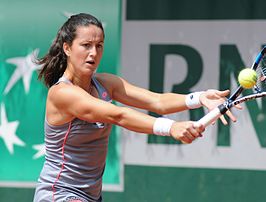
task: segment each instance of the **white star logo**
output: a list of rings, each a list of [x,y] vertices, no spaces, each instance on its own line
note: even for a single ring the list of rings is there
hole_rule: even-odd
[[[64,14],[63,15],[68,18],[69,18],[73,15],[75,14],[73,13],[71,13],[66,11],[62,13]]]
[[[39,49],[36,49],[33,51],[25,57],[19,57],[11,58],[6,60],[7,63],[13,64],[17,66],[16,69],[8,82],[7,86],[5,87],[4,94],[7,94],[19,79],[22,78],[23,80],[24,88],[26,93],[30,92],[29,91],[31,79],[33,71],[40,69],[41,66],[34,63],[34,61],[37,57],[39,52]]]
[[[39,145],[35,145],[31,146],[33,147],[33,149],[37,150],[37,152],[33,157],[33,159],[37,159],[43,156],[45,156],[45,144],[37,144]]]
[[[4,104],[1,104],[1,117],[0,134],[0,138],[2,138],[10,154],[13,154],[14,152],[13,145],[25,146],[25,143],[21,140],[19,139],[15,133],[17,129],[19,123],[18,121],[8,122],[5,109],[4,106]]]

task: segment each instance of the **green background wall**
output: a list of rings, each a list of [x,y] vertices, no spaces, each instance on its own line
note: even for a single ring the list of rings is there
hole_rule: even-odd
[[[43,132],[45,105],[47,90],[45,86],[37,79],[37,72],[38,66],[31,61],[36,57],[42,57],[47,51],[57,33],[58,30],[70,15],[83,12],[92,14],[98,17],[103,23],[106,32],[105,45],[106,49],[98,71],[117,74],[120,61],[120,48],[121,4],[120,0],[103,0],[99,1],[89,0],[67,1],[63,0],[55,1],[8,1],[4,0],[0,2],[0,24],[1,28],[0,41],[0,89],[2,93],[0,97],[1,105],[0,136],[0,157],[2,161],[0,168],[0,193],[1,197],[0,201],[32,201],[33,195],[33,189],[36,183],[44,161],[43,150],[44,136]],[[110,147],[107,160],[106,171],[110,170],[104,176],[104,185],[106,190],[120,190],[122,181],[120,178],[121,167],[120,150],[120,143],[118,129],[114,127],[112,133],[110,140]]]

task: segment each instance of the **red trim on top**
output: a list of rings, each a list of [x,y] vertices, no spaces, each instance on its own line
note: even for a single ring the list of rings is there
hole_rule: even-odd
[[[56,189],[55,190],[55,185],[56,183],[59,179],[62,172],[64,168],[64,164],[66,160],[64,154],[64,150],[67,139],[71,128],[71,121],[69,124],[68,130],[65,135],[62,147],[62,165],[60,170],[52,186],[53,194],[52,199],[53,197],[53,202],[55,202],[55,198],[54,197]]]

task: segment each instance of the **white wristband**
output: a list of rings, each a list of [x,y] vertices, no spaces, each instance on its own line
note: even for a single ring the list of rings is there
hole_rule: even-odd
[[[203,92],[204,91],[200,91],[198,92],[191,93],[187,95],[186,96],[185,101],[186,105],[189,109],[193,109],[201,107],[202,105],[199,98],[200,98],[200,96]]]
[[[166,118],[156,118],[155,122],[153,126],[153,132],[155,135],[166,136],[170,136],[170,131],[171,127],[174,122],[173,120]]]

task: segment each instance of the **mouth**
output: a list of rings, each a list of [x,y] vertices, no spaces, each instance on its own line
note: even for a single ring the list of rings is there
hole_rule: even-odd
[[[88,64],[93,65],[95,64],[95,61],[94,60],[90,60],[85,62]]]

